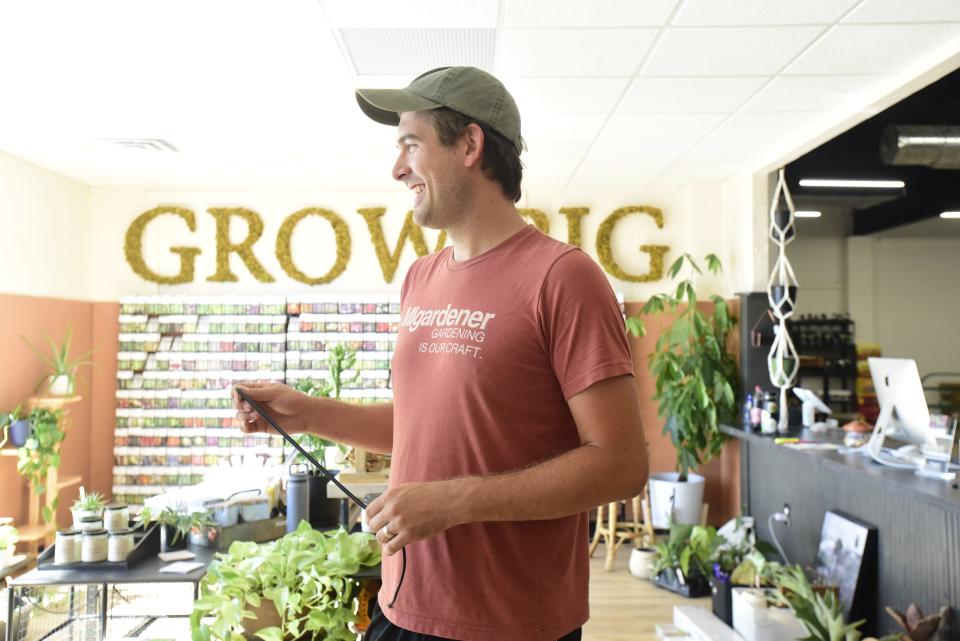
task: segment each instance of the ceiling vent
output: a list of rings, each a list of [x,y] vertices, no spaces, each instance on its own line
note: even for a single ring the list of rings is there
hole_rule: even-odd
[[[111,145],[119,146],[132,149],[159,151],[166,152],[178,152],[179,150],[170,143],[161,139],[139,139],[117,138],[111,138],[107,139],[101,139],[101,141]]]
[[[921,165],[939,169],[960,169],[960,126],[924,126],[890,125],[883,131],[881,142],[881,157],[887,165]]]
[[[341,29],[340,34],[347,53],[357,75],[397,75],[412,76],[440,66],[458,66],[462,65],[478,67],[489,71],[493,71],[496,29],[484,29],[384,29]]]

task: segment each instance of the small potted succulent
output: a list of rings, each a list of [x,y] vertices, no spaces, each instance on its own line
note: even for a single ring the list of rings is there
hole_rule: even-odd
[[[73,518],[73,525],[74,529],[80,529],[80,522],[82,518],[94,517],[103,518],[103,513],[106,506],[106,502],[100,493],[94,492],[87,494],[81,485],[79,498],[75,501],[71,507],[71,511]]]
[[[40,360],[49,367],[50,372],[41,378],[34,391],[43,391],[55,396],[67,396],[76,393],[77,383],[82,381],[78,374],[78,369],[83,366],[94,364],[89,358],[92,354],[92,349],[72,359],[69,354],[72,341],[72,328],[68,327],[63,340],[59,346],[51,337],[46,337],[52,352],[49,356],[43,353],[24,337],[20,337]]]
[[[18,542],[18,533],[17,529],[8,523],[5,523],[0,526],[0,569],[8,566],[14,554],[16,546]]]
[[[178,509],[166,507],[157,513],[145,506],[137,518],[137,524],[146,527],[152,521],[156,521],[160,529],[160,553],[186,548],[189,536],[195,524],[199,527],[200,521],[198,517],[185,511],[185,509]]]
[[[2,427],[4,435],[2,441],[0,441],[0,447],[6,444],[8,437],[14,447],[22,447],[26,442],[30,435],[31,431],[29,418],[23,412],[22,405],[17,405],[11,412],[0,414],[0,427]]]

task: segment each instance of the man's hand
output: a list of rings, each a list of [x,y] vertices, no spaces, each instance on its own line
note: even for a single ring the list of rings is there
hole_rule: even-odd
[[[367,524],[383,545],[383,555],[389,556],[400,551],[405,545],[429,538],[465,521],[465,513],[460,507],[465,504],[469,485],[474,479],[465,477],[456,479],[422,483],[409,483],[391,489],[370,503],[366,510]]]
[[[304,412],[308,399],[306,395],[282,383],[248,383],[237,386],[245,392],[249,398],[261,405],[288,433],[304,432]],[[273,433],[272,427],[245,401],[241,400],[235,388],[232,393],[240,429],[245,433]]]

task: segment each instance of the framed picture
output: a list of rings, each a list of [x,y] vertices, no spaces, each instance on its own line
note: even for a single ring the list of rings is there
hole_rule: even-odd
[[[825,512],[814,570],[822,583],[838,586],[841,607],[847,621],[854,621],[871,617],[874,610],[876,595],[877,551],[877,528],[840,511]]]

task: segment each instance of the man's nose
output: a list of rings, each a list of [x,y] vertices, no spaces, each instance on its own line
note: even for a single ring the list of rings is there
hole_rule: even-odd
[[[403,155],[400,155],[394,165],[392,171],[392,177],[396,180],[402,182],[404,179],[410,172],[409,168],[406,163]]]

